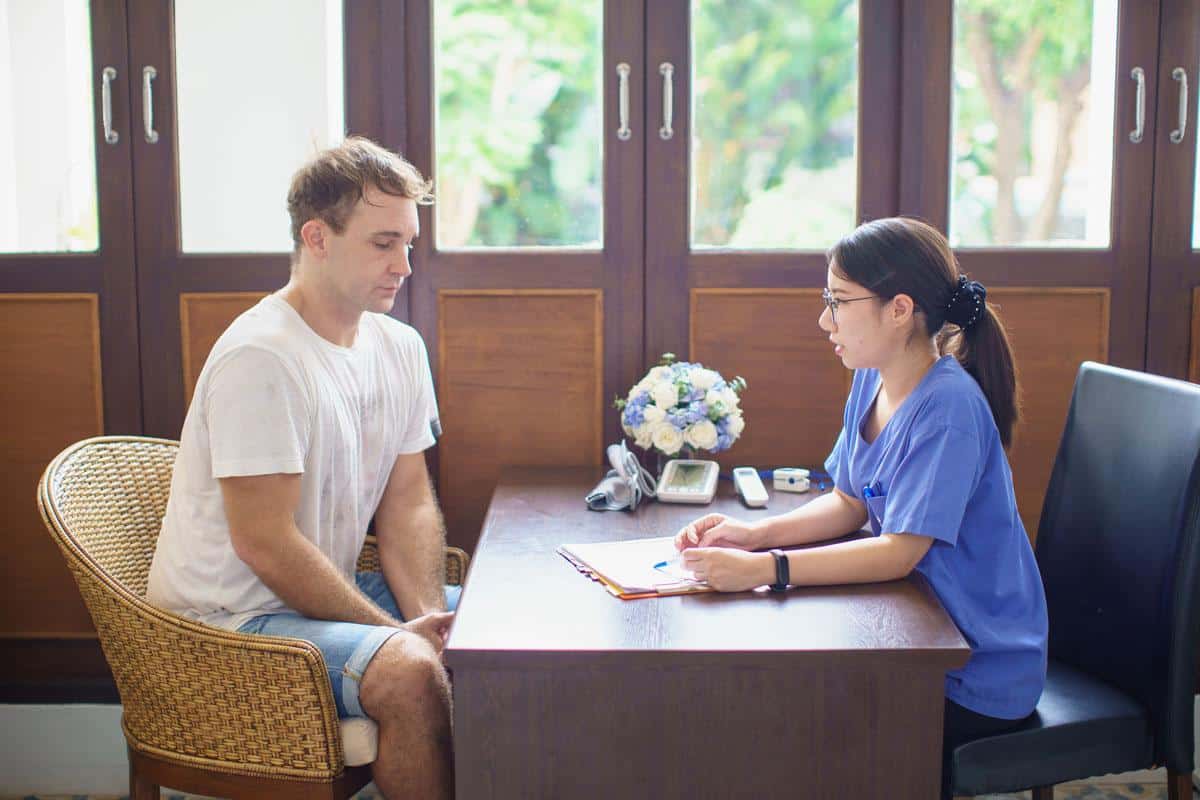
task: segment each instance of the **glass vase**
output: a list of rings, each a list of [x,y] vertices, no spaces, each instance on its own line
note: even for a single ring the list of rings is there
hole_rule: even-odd
[[[672,460],[690,460],[696,458],[696,453],[692,447],[685,445],[674,454],[670,455],[664,454],[656,449],[654,451],[656,459],[656,465],[655,474],[660,480],[667,463]]]

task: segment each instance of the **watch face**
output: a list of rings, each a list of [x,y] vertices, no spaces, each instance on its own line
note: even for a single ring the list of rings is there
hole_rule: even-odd
[[[705,464],[692,464],[676,463],[669,477],[668,488],[673,489],[692,489],[697,490],[703,487],[705,472]]]

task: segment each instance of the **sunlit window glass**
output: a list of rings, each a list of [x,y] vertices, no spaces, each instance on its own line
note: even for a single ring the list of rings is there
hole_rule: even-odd
[[[858,3],[851,0],[745,0],[741,3],[692,0],[691,20],[693,43],[691,175],[691,242],[694,247],[825,249],[854,226],[856,207],[856,143],[858,80]]]
[[[95,158],[96,139],[102,136],[94,109],[94,86],[101,78],[93,73],[88,0],[0,0],[0,253],[95,251],[99,244]]]
[[[184,252],[285,252],[293,250],[285,198],[292,174],[318,150],[340,143],[344,136],[342,0],[175,0],[175,37],[178,149],[180,184],[181,246]]]
[[[598,0],[436,0],[434,6],[436,242],[439,248],[550,246],[599,247],[602,236],[602,2]]]
[[[1118,8],[1116,0],[1028,0],[958,0],[954,16],[952,173],[950,227],[951,242],[959,246],[1037,246],[1108,247],[1110,240],[1114,107]]]

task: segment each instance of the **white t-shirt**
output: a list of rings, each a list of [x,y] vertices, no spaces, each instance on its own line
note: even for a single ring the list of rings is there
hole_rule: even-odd
[[[302,473],[300,501],[294,518],[301,533],[321,550],[343,574],[352,579],[369,523],[382,498],[391,469],[399,455],[421,452],[433,444],[438,427],[437,410],[425,344],[413,328],[383,314],[363,313],[354,345],[342,348],[317,335],[285,299],[272,294],[237,318],[216,342],[199,377],[184,424],[165,517],[150,572],[147,599],[155,605],[195,620],[233,630],[257,615],[288,610],[284,604],[234,552],[217,478],[284,473]]]

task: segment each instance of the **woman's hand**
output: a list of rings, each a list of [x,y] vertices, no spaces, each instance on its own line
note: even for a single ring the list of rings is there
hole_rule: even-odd
[[[693,572],[696,579],[705,581],[716,590],[724,592],[743,591],[774,582],[775,578],[774,560],[770,553],[754,553],[722,547],[691,547],[683,551],[682,566]]]
[[[690,523],[678,532],[674,538],[674,544],[677,550],[699,547],[720,547],[753,550],[762,548],[764,536],[761,526],[747,523],[733,519],[719,513],[711,513]]]

